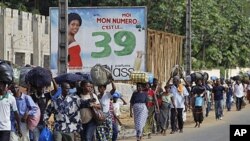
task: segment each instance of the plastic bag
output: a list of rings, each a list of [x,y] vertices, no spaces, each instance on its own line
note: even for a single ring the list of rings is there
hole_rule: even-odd
[[[13,79],[14,76],[12,75],[14,74],[13,69],[10,63],[10,62],[4,60],[0,60],[0,80],[4,82],[9,84],[12,83]]]
[[[92,81],[93,79],[93,83],[98,86],[101,85],[106,85],[110,83],[110,78],[111,80],[112,76],[110,68],[109,68],[106,66],[98,64],[96,64],[93,68],[92,66],[91,72],[90,70]]]
[[[52,132],[51,131],[49,128],[45,127],[45,129],[44,127],[39,137],[39,141],[54,141]]]
[[[19,85],[23,87],[28,87],[27,82],[26,84],[25,79],[26,73],[27,75],[29,71],[32,70],[32,67],[23,67],[20,69],[20,73],[19,77],[20,77],[19,81]]]
[[[36,67],[34,68],[28,72],[25,76],[25,82],[36,88],[42,88],[48,86],[52,85],[51,84],[52,79],[51,72],[47,69],[40,67]]]

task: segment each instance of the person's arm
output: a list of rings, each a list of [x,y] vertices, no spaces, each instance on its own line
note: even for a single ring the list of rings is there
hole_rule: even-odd
[[[185,80],[187,79],[183,78],[182,78],[187,86],[190,86],[190,83]]]
[[[159,113],[160,109],[159,110],[159,105],[156,94],[158,89],[158,85],[156,88],[156,92],[155,90],[153,96],[156,106],[156,113]]]
[[[119,117],[117,117],[114,113],[114,118],[116,119],[120,126],[122,126],[122,122],[120,121]]]
[[[130,117],[133,117],[133,111],[132,108],[133,110],[134,98],[135,92],[134,92],[131,97],[130,102]]]
[[[185,86],[184,88],[184,99],[185,111],[183,112],[186,112],[188,107],[188,98],[189,94]]]
[[[26,95],[25,96],[25,100],[27,105],[27,109],[28,109],[25,113],[21,120],[22,122],[26,122],[26,121],[29,115],[30,116],[35,116],[36,112],[37,114],[38,107],[37,106],[31,97],[32,96]]]
[[[33,100],[30,96],[26,95],[26,97],[25,97],[27,101],[28,109],[29,107],[28,115],[34,116],[37,112],[38,108],[34,101]]]
[[[21,132],[20,123],[20,119],[18,110],[15,97],[11,95],[9,96],[10,98],[9,97],[10,104],[11,104],[9,108],[13,111],[15,120],[16,120],[17,124],[17,130],[20,137],[22,136]]]
[[[169,85],[172,77],[170,77],[166,83],[166,86]]]
[[[110,94],[113,95],[115,93],[116,89],[116,87],[113,81],[114,80],[111,80],[112,90],[111,88]]]
[[[58,87],[57,83],[56,83],[54,78],[52,76],[52,81],[54,89],[53,92],[54,90],[53,95],[56,91],[57,93]]]
[[[171,100],[174,110],[175,108],[175,110],[177,114],[177,109],[175,104],[175,100],[173,96],[171,96]]]
[[[102,109],[100,102],[97,96],[95,95],[97,94],[93,94],[94,99],[96,100],[91,106],[98,109]]]
[[[119,98],[123,101],[123,105],[127,105],[127,102],[121,97]]]
[[[46,109],[44,115],[44,119],[43,119],[46,125],[47,127],[48,125],[48,121],[51,115],[54,111],[54,104],[55,103],[51,102]]]
[[[22,136],[20,125],[20,119],[19,115],[17,111],[14,111],[14,114],[17,125],[17,130],[19,137],[23,137]]]

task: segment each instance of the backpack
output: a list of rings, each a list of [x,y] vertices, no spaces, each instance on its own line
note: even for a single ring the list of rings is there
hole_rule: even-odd
[[[37,111],[34,116],[30,116],[30,114],[27,119],[27,125],[29,130],[34,130],[37,126],[40,120],[41,114],[41,112],[39,107],[36,103],[37,109]],[[29,103],[27,98],[29,97],[25,96],[26,103]]]

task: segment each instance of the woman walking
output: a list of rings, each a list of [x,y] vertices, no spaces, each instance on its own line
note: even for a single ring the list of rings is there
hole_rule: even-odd
[[[98,86],[98,90],[100,94],[99,93],[98,98],[100,102],[102,109],[103,113],[104,113],[106,118],[104,123],[101,124],[97,126],[97,131],[96,129],[97,135],[96,133],[97,141],[112,141],[113,131],[112,114],[110,110],[110,99],[111,99],[113,94],[115,93],[116,89],[115,84],[114,86],[113,80],[109,80],[111,81],[112,88],[111,91],[106,91],[107,85],[102,85]]]
[[[148,99],[147,103],[148,115],[145,126],[143,130],[144,130],[144,134],[149,136],[148,137],[150,140],[151,136],[151,132],[153,131],[153,127],[155,122],[155,113],[159,114],[159,107],[156,95],[156,92],[150,88],[150,84],[148,82],[146,85],[146,89],[144,89],[144,90],[147,95],[147,101]],[[155,89],[157,89],[156,87]]]
[[[165,92],[163,92],[162,97],[162,105],[160,107],[160,122],[161,132],[165,137],[166,133],[167,128],[168,130],[169,124],[170,108],[172,102],[174,101],[173,96],[170,92],[171,84],[170,86],[169,84],[164,87],[165,88]]]
[[[141,141],[142,137],[143,129],[145,125],[148,116],[148,112],[146,104],[147,102],[147,93],[143,90],[146,89],[146,84],[144,83],[137,83],[137,90],[133,93],[131,98],[130,101],[130,115],[132,118],[134,114],[134,120],[136,132],[137,141]]]

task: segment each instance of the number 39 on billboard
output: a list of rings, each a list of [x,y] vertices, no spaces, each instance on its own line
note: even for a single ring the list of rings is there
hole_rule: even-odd
[[[75,8],[68,8],[68,72],[89,72],[92,67],[97,64],[107,65],[111,68],[112,74],[115,80],[128,80],[131,72],[137,70],[145,71],[145,57],[146,45],[147,13],[146,7],[96,7],[94,8],[79,7]],[[58,8],[50,8],[51,42],[51,68],[53,72],[57,72],[58,54]]]

